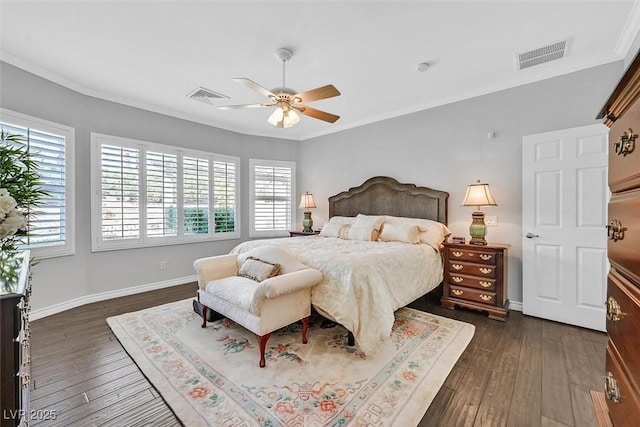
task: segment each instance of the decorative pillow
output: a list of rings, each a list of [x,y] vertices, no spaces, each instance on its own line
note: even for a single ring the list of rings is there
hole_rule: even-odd
[[[355,217],[339,216],[334,216],[330,218],[329,223],[339,225],[352,225],[356,218]]]
[[[378,240],[379,233],[377,229],[352,226],[344,226],[340,232],[340,238],[347,240],[376,241]]]
[[[379,236],[381,241],[394,241],[415,244],[420,242],[420,230],[418,226],[406,224],[385,222]]]
[[[261,282],[280,273],[281,268],[280,264],[267,262],[254,257],[248,257],[242,265],[237,274],[239,276],[248,278],[256,281]]]
[[[368,215],[358,214],[354,223],[353,222],[353,227],[368,229],[374,229],[379,231],[381,227],[385,220],[385,216],[374,216]]]
[[[345,227],[345,225],[337,223],[333,223],[329,222],[331,223],[327,223],[323,226],[319,236],[326,237],[339,237],[340,230],[344,227]]]
[[[427,230],[420,232],[420,242],[427,244],[437,250],[441,249],[444,242],[451,234],[450,230],[443,224],[439,223],[435,223],[439,225],[433,225],[427,228]]]

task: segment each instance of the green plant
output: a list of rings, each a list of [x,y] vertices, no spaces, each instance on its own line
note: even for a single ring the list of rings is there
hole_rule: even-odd
[[[42,203],[42,199],[48,195],[42,188],[42,183],[37,164],[33,159],[24,136],[10,133],[0,129],[0,247],[3,252],[13,252],[17,250],[28,230],[29,222],[35,213],[33,209]]]

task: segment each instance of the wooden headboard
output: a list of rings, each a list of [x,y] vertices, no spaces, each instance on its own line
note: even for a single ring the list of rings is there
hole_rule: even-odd
[[[368,179],[361,185],[340,193],[329,198],[329,216],[354,216],[358,214],[375,215],[388,215],[401,217],[420,218],[430,219],[447,224],[448,209],[447,205],[449,193],[432,189],[427,187],[420,187],[413,184],[403,184],[390,177],[379,176]]]

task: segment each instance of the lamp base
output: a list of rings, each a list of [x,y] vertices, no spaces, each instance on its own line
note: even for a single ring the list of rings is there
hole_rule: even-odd
[[[469,231],[471,238],[468,244],[475,245],[488,245],[485,239],[486,233],[486,226],[484,222],[484,213],[481,211],[476,211],[472,213],[472,222],[470,226]]]
[[[309,211],[305,211],[304,214],[304,218],[302,222],[303,228],[303,232],[306,233],[312,233],[313,231],[312,227],[313,225],[313,221],[311,217],[311,212]]]

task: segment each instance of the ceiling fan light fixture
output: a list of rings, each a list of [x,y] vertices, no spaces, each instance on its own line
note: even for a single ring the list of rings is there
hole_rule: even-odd
[[[291,110],[285,110],[281,107],[277,107],[274,111],[270,116],[267,121],[272,125],[279,128],[291,128],[300,121],[300,117],[295,111]]]

